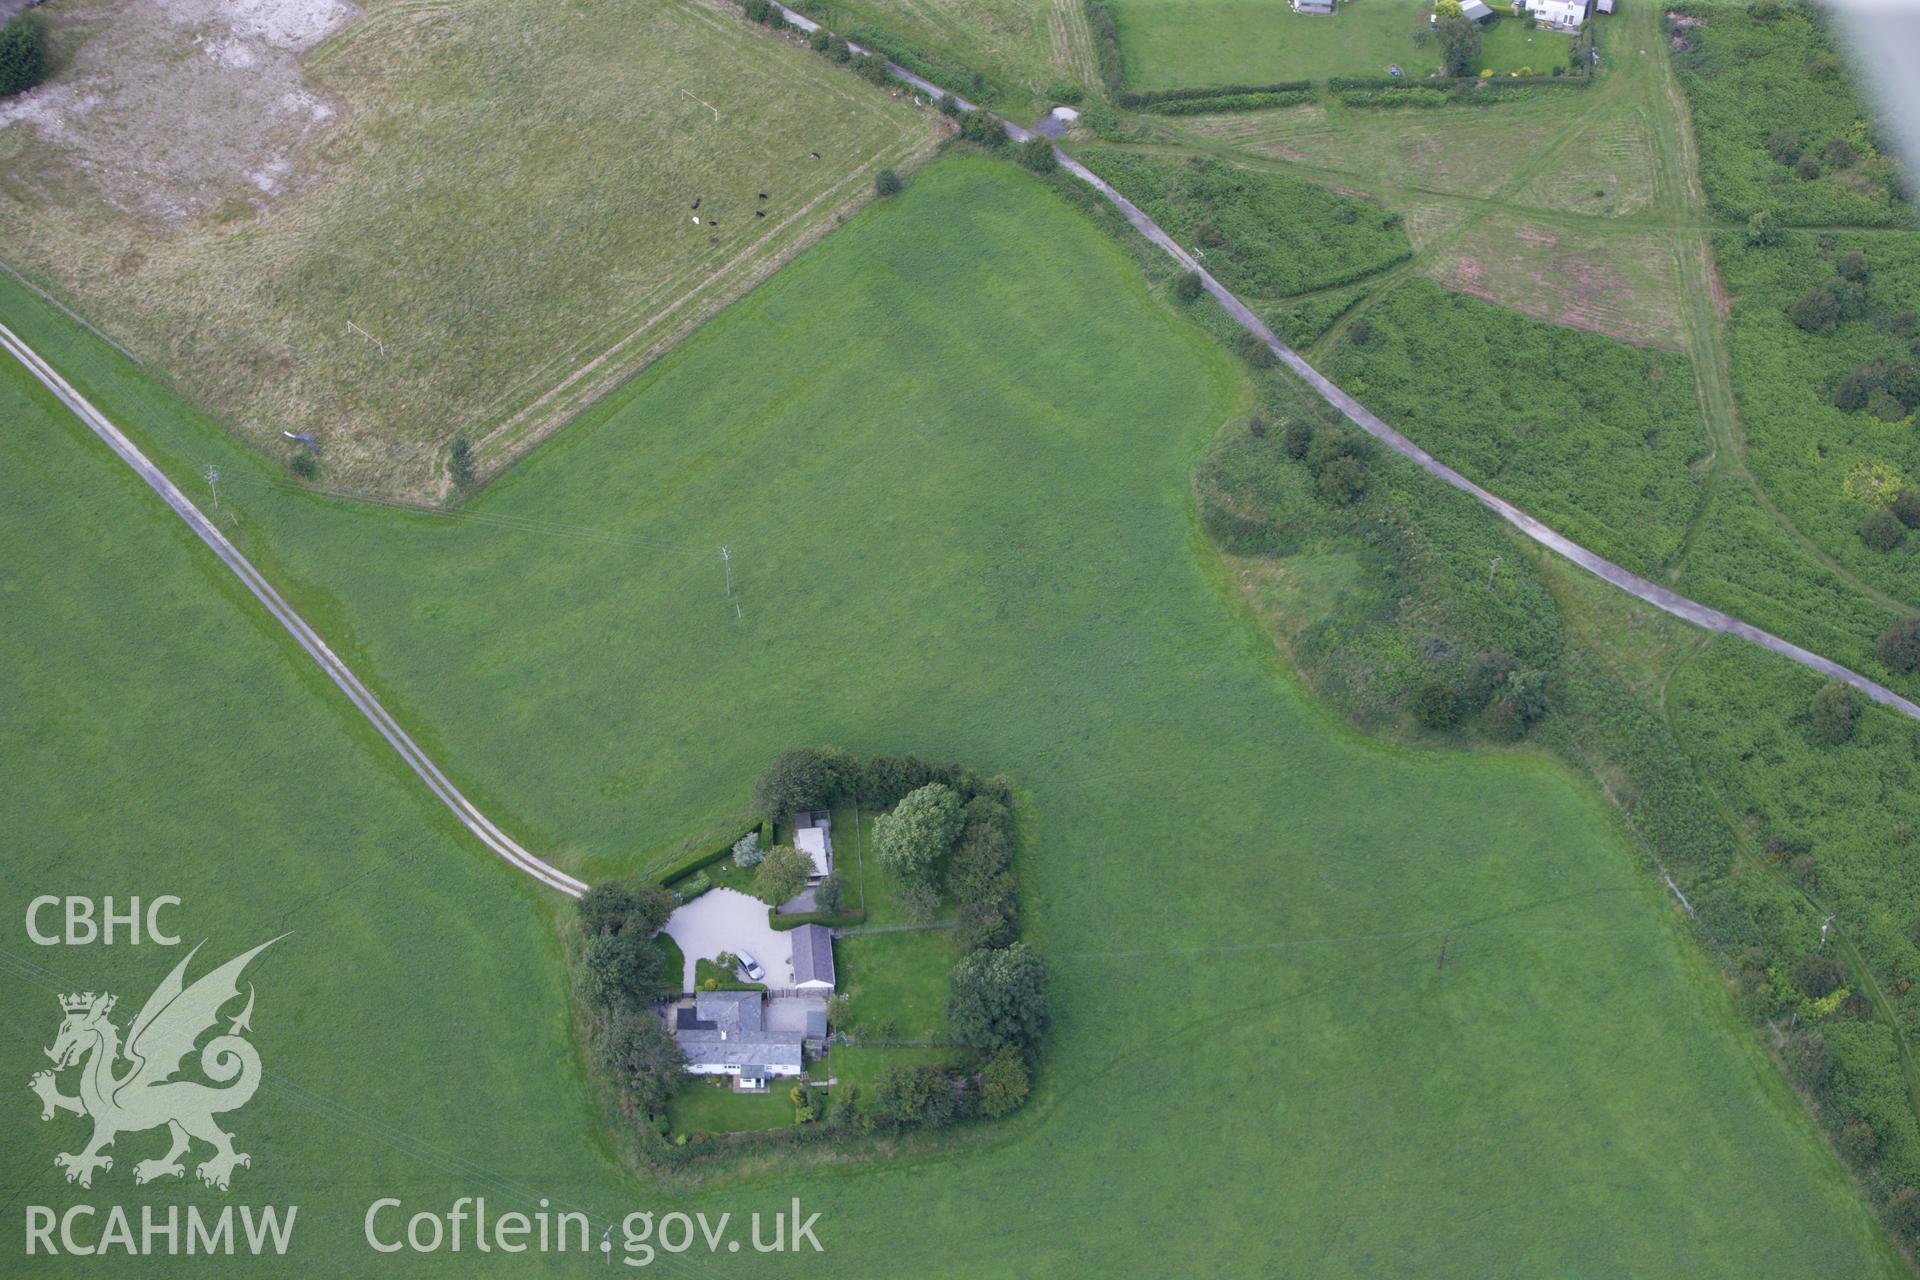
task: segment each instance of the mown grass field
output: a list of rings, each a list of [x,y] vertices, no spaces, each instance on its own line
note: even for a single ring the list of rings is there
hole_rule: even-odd
[[[1395,62],[1411,75],[1424,75],[1439,65],[1437,45],[1415,46],[1414,33],[1424,28],[1429,9],[1422,0],[1380,0],[1344,5],[1333,15],[1297,15],[1281,0],[1109,0],[1120,36],[1127,87],[1134,90],[1323,79],[1331,75],[1380,76]]]
[[[1100,80],[1083,4],[1078,0],[950,0],[941,4],[918,0],[819,0],[807,8],[836,30],[877,29],[908,42],[913,48],[943,63],[981,75],[994,94],[993,106],[1011,112],[1050,105],[1039,101],[1056,85],[1076,85],[1090,93],[1099,92]],[[980,93],[967,91],[970,100],[979,100]]]
[[[269,201],[244,188],[205,216],[157,225],[103,204],[57,141],[10,142],[8,200],[0,203],[0,256],[53,287],[244,437],[284,460],[283,429],[318,436],[325,484],[384,495],[439,496],[449,440],[464,433],[478,446],[483,473],[519,455],[870,196],[874,171],[924,154],[934,133],[928,117],[789,42],[691,0],[533,8],[482,0],[456,6],[376,4],[307,59],[309,84],[336,106],[335,122],[294,158],[288,193]]]
[[[1033,1103],[1002,1135],[962,1156],[812,1177],[783,1165],[691,1203],[740,1213],[804,1197],[839,1275],[1311,1271],[1318,1276],[1618,1273],[1712,1275],[1893,1274],[1894,1263],[1847,1182],[1633,857],[1597,790],[1541,759],[1411,751],[1361,739],[1313,704],[1234,605],[1195,527],[1188,473],[1217,427],[1247,403],[1240,373],[1219,349],[1154,302],[1118,247],[1011,165],[945,160],[741,302],[452,520],[364,509],[254,483],[267,469],[55,315],[8,290],[5,315],[186,476],[218,457],[229,524],[497,819],[588,875],[649,863],[651,850],[736,808],[744,779],[795,740],[952,756],[1020,778],[1025,931],[1052,962],[1057,1023]],[[272,1043],[293,1078],[352,1102],[371,1131],[305,1119],[254,1141],[315,1221],[311,1259],[330,1274],[395,1274],[424,1262],[370,1257],[357,1234],[370,1187],[433,1201],[497,1187],[458,1160],[603,1210],[682,1202],[610,1170],[574,1067],[556,947],[530,890],[465,844],[244,602],[72,427],[17,408],[1,480],[10,509],[45,513],[7,531],[32,665],[1,731],[28,773],[4,794],[49,872],[83,847],[106,887],[180,868],[241,927],[304,912],[330,950],[303,952],[302,1044]],[[818,1274],[821,1261],[753,1257],[754,1274]],[[71,521],[73,487],[105,492],[103,519]],[[726,605],[714,547],[732,547],[739,615]],[[166,758],[172,786],[123,761],[131,750]],[[21,1106],[7,1146],[44,1141]],[[180,690],[191,720],[154,705],[158,690]]]

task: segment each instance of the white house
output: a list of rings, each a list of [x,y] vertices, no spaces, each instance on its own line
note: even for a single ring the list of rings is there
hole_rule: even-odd
[[[1315,15],[1328,15],[1334,13],[1334,5],[1333,0],[1290,0],[1292,10],[1296,13]]]
[[[1539,24],[1554,30],[1577,33],[1591,14],[1593,0],[1524,0],[1524,8],[1533,15]]]

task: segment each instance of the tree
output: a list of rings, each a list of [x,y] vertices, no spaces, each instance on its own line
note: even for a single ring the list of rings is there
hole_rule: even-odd
[[[757,23],[763,23],[767,22],[770,6],[768,0],[743,0],[743,15],[747,20]]]
[[[1530,724],[1542,717],[1549,708],[1548,687],[1551,673],[1538,669],[1512,671],[1507,680],[1506,696],[1525,723]]]
[[[1836,386],[1832,397],[1834,405],[1841,410],[1850,412],[1865,407],[1873,391],[1879,387],[1881,371],[1877,364],[1870,363],[1857,366],[1845,375]]]
[[[1201,275],[1197,269],[1183,273],[1175,283],[1175,294],[1180,302],[1190,304],[1198,300],[1204,290],[1204,283]]]
[[[1889,1224],[1896,1234],[1909,1243],[1920,1241],[1920,1190],[1910,1186],[1901,1186],[1888,1202],[1886,1216]]]
[[[830,747],[807,747],[782,752],[754,784],[752,800],[755,811],[768,820],[779,822],[800,811],[829,807],[855,787],[860,772],[858,762],[846,752]]]
[[[816,52],[826,52],[832,37],[825,27],[816,27],[808,36],[808,42],[809,48]]]
[[[1745,244],[1754,247],[1768,247],[1779,243],[1783,236],[1783,232],[1774,214],[1769,210],[1762,209],[1756,212],[1749,218],[1745,234]]]
[[[0,28],[0,97],[10,96],[34,87],[45,78],[49,70],[46,27],[39,14],[26,13],[16,17]]]
[[[898,898],[907,917],[914,924],[927,925],[938,919],[941,902],[939,889],[931,882],[913,882],[903,885]]]
[[[1783,165],[1792,165],[1801,155],[1801,142],[1798,134],[1793,130],[1784,127],[1774,129],[1769,135],[1764,145],[1774,160]]]
[[[753,882],[753,894],[771,906],[777,907],[791,900],[803,891],[814,868],[812,858],[791,846],[777,846],[767,852],[756,871]]]
[[[1002,124],[989,112],[983,109],[976,109],[961,117],[961,136],[966,140],[996,150],[1006,145],[1009,139]]]
[[[1249,331],[1243,331],[1236,341],[1236,347],[1243,360],[1254,369],[1270,369],[1276,362],[1276,356],[1266,342],[1257,335]]]
[[[756,828],[739,839],[732,847],[731,856],[735,866],[744,869],[749,869],[758,865],[765,858],[765,853],[760,844],[760,831]]]
[[[848,62],[852,56],[850,46],[845,39],[834,34],[829,39],[827,54],[830,59],[836,62],[843,63]]]
[[[648,936],[633,932],[596,935],[588,940],[582,954],[579,982],[582,997],[596,1009],[643,1008],[661,995],[662,954]]]
[[[1823,171],[1820,161],[1814,154],[1802,154],[1793,167],[1794,173],[1803,180],[1810,181],[1819,177]]]
[[[1821,333],[1832,332],[1841,318],[1843,305],[1831,281],[1816,287],[1787,307],[1787,314],[1794,324],[1804,331]]]
[[[1506,690],[1509,677],[1520,670],[1518,659],[1503,650],[1488,650],[1477,653],[1468,665],[1459,690],[1460,699],[1464,708],[1471,710],[1485,707],[1498,695]]]
[[[456,488],[463,490],[471,486],[475,478],[475,470],[472,446],[467,438],[463,435],[455,438],[450,445],[449,454],[449,474]]]
[[[1920,489],[1913,486],[1903,486],[1896,493],[1889,507],[1896,517],[1908,528],[1920,527]]]
[[[866,1104],[867,1113],[878,1123],[895,1130],[919,1126],[939,1127],[951,1122],[958,1114],[953,1086],[945,1071],[932,1063],[910,1066],[896,1066],[885,1069],[875,1078],[872,1093]]]
[[[998,1118],[1016,1110],[1025,1102],[1030,1090],[1030,1074],[1022,1053],[1013,1045],[1003,1045],[990,1056],[981,1071],[981,1111],[990,1118]]]
[[[1859,153],[1846,138],[1836,136],[1828,142],[1824,153],[1827,163],[1835,168],[1849,168],[1859,160]]]
[[[1332,460],[1319,471],[1316,482],[1322,496],[1337,505],[1349,505],[1365,492],[1367,484],[1367,472],[1364,464],[1357,458],[1347,455]]]
[[[1869,275],[1869,266],[1864,254],[1859,251],[1850,251],[1836,260],[1835,267],[1836,272],[1842,279],[1858,283],[1865,283]]]
[[[1045,136],[1035,135],[1020,145],[1019,160],[1022,165],[1035,173],[1046,174],[1054,172],[1058,166],[1052,141]]]
[[[1903,539],[1906,527],[1893,512],[1885,508],[1875,508],[1863,521],[1859,530],[1861,538],[1870,547],[1883,553],[1893,551]]]
[[[1815,741],[1824,745],[1838,745],[1851,739],[1855,731],[1859,705],[1858,696],[1852,688],[1839,681],[1829,681],[1821,687],[1814,697],[1811,708],[1812,735]]]
[[[1449,18],[1460,18],[1464,16],[1463,6],[1460,0],[1438,0],[1433,11],[1436,18],[1444,19]]]
[[[1479,63],[1482,44],[1482,31],[1478,24],[1461,16],[1440,18],[1436,24],[1435,31],[1441,47],[1444,69],[1449,76],[1471,76]]]
[[[829,915],[838,915],[845,904],[845,882],[837,871],[821,881],[815,890],[814,899],[815,907],[818,912]]]
[[[1880,636],[1877,645],[1877,653],[1882,663],[1895,672],[1908,673],[1920,666],[1920,617],[1910,616],[1897,621]]]
[[[648,939],[663,926],[675,907],[674,895],[662,885],[649,881],[610,881],[592,886],[577,903],[577,911],[583,931],[590,937],[602,934],[632,933]]]
[[[1825,997],[1839,988],[1845,980],[1845,968],[1834,955],[1822,952],[1809,952],[1802,956],[1794,968],[1794,983],[1802,993],[1815,1000]]]
[[[963,1043],[984,1051],[1010,1044],[1029,1045],[1041,1038],[1050,1022],[1047,969],[1042,958],[1022,941],[1005,948],[975,951],[964,957],[951,971],[947,1014],[953,1034]]]
[[[1416,719],[1425,727],[1439,731],[1451,730],[1458,725],[1461,713],[1459,699],[1453,688],[1446,681],[1436,678],[1423,683],[1414,693],[1413,708]]]
[[[899,194],[903,189],[904,184],[898,174],[892,168],[884,168],[875,175],[875,190],[877,197],[886,198]]]
[[[596,1062],[610,1077],[625,1112],[636,1118],[661,1108],[682,1083],[687,1061],[661,1019],[646,1011],[623,1009],[607,1015],[596,1027],[594,1049]]]
[[[1285,452],[1291,457],[1297,460],[1303,460],[1307,457],[1315,435],[1315,428],[1311,421],[1297,418],[1289,421],[1283,433],[1282,441]]]
[[[876,821],[876,857],[882,866],[906,883],[928,883],[960,833],[962,820],[960,797],[951,788],[941,783],[930,783],[908,794],[892,812]]]

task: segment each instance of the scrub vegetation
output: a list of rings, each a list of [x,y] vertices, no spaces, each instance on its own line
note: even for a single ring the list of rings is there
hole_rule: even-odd
[[[1412,252],[1399,216],[1363,199],[1341,195],[1300,178],[1243,168],[1215,158],[1166,156],[1102,147],[1082,148],[1078,157],[1181,242],[1204,253],[1208,269],[1228,287],[1251,301],[1278,298],[1349,283],[1405,260]]]
[[[1881,123],[1864,107],[1827,27],[1830,18],[1819,7],[1794,0],[1758,0],[1750,5],[1679,0],[1667,6],[1674,63],[1687,97],[1699,146],[1699,169],[1710,209],[1726,219],[1744,220],[1765,209],[1788,224],[1899,225],[1911,221],[1911,210],[1898,194],[1895,162],[1881,132]]]

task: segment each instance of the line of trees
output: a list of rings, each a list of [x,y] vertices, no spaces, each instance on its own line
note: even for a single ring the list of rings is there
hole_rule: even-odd
[[[657,1111],[680,1085],[685,1067],[684,1057],[652,1005],[680,984],[681,974],[665,974],[664,954],[653,939],[677,905],[673,893],[657,883],[642,881],[615,881],[593,886],[577,903],[577,917],[584,939],[575,982],[590,1019],[590,1045],[595,1063],[612,1084],[624,1112],[638,1121]]]

